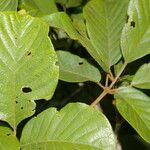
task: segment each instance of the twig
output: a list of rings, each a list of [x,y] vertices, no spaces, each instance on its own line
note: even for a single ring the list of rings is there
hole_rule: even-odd
[[[102,84],[98,82],[97,85],[101,87],[102,89],[106,89],[105,88]]]
[[[98,103],[99,103],[101,99],[107,95],[107,92],[104,90],[97,98],[91,105],[93,107]]]
[[[115,78],[110,85],[111,86],[105,87],[103,91],[91,105],[93,107],[94,106],[101,101],[101,99],[105,97],[109,92],[110,94],[112,89],[113,90],[112,88],[117,81],[120,76],[124,70],[127,65],[127,63],[125,62],[118,74]]]

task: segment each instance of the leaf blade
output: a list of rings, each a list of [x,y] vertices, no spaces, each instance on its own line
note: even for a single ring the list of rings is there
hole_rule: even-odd
[[[0,3],[0,11],[4,11],[17,10],[18,2],[18,0],[1,0]]]
[[[24,14],[19,14],[16,12],[6,12],[4,13],[0,13],[0,29],[1,33],[0,48],[0,93],[0,106],[1,114],[0,120],[7,121],[14,129],[20,121],[33,114],[35,110],[35,104],[34,100],[44,98],[48,100],[52,97],[56,87],[58,79],[58,67],[54,64],[57,60],[52,44],[48,37],[48,25],[37,18],[32,18],[31,16]],[[42,78],[42,81],[39,79]]]
[[[34,16],[41,17],[45,15],[51,14],[58,11],[57,7],[56,6],[55,0],[42,0],[44,1],[38,0],[32,0],[34,1],[26,0],[22,0],[19,5],[20,9],[25,9],[30,15]]]
[[[47,16],[44,16],[42,19],[47,22],[50,26],[57,28],[59,28],[65,31],[70,37],[71,38],[75,40],[77,40],[86,48],[89,53],[101,67],[105,70],[109,71],[109,70],[106,65],[102,62],[100,57],[97,51],[93,46],[90,40],[86,37],[81,35],[78,31],[74,26],[71,20],[67,14],[63,12],[58,12]]]
[[[110,145],[113,150],[115,146],[115,140],[109,123],[108,123],[106,118],[99,112],[98,112],[92,108],[84,104],[77,103],[75,104],[69,104],[58,112],[55,108],[51,108],[46,111],[42,113],[36,118],[32,119],[27,125],[24,130],[21,139],[21,144],[23,149],[26,149],[26,144],[29,149],[27,150],[31,150],[27,144],[32,145],[33,150],[37,148],[43,148],[42,144],[37,146],[33,143],[36,139],[38,144],[39,144],[41,140],[48,144],[46,147],[49,150],[51,147],[51,150],[57,150],[61,148],[65,149],[70,150],[74,148],[80,150],[85,150],[86,147],[87,149],[88,150],[97,150],[110,149]],[[26,131],[30,131],[29,134],[30,132],[33,136],[33,132],[35,136],[30,139],[31,136],[28,136]],[[36,127],[41,123],[41,127]],[[34,127],[31,129],[32,124]],[[107,133],[108,137],[105,137]],[[107,139],[110,142],[106,142]],[[35,132],[35,128],[37,129]],[[44,138],[44,140],[41,139]],[[95,120],[94,122],[92,121]],[[42,133],[40,132],[43,131]]]
[[[0,137],[0,149],[3,150],[7,150],[5,149],[10,150],[20,150],[20,146],[19,142],[11,129],[3,125],[1,126],[0,127],[0,134],[1,132]]]
[[[71,82],[83,82],[88,81],[99,82],[101,78],[101,77],[99,70],[95,67],[91,65],[93,64],[88,63],[85,59],[78,57],[80,56],[74,55],[66,51],[57,51],[58,61],[60,69],[60,74],[59,78],[64,81]]]
[[[104,63],[106,67],[110,69],[110,67],[116,63],[121,58],[120,43],[121,32],[124,24],[125,22],[125,17],[128,4],[128,0],[121,1],[115,0],[109,1],[97,0],[93,0],[88,3],[85,7],[83,13],[85,17],[86,21],[87,30],[89,35],[90,40],[94,47],[98,52],[101,59]]]
[[[149,142],[150,142],[150,134],[149,136],[150,130],[150,121],[149,117],[150,113],[149,106],[150,108],[150,98],[146,95],[140,91],[137,90],[133,88],[123,87],[121,88],[119,88],[118,91],[115,96],[117,104],[116,102],[116,104],[117,108],[121,114],[134,128],[140,135],[144,139]]]
[[[125,59],[128,63],[129,63],[144,56],[148,54],[150,54],[150,39],[149,41],[150,33],[150,7],[149,9],[150,0],[145,1],[143,0],[134,0],[130,2],[128,10],[128,19],[126,25],[125,25],[122,33],[121,42],[122,52]],[[144,21],[144,25],[143,23]]]
[[[140,68],[136,73],[132,81],[131,85],[137,87],[137,88],[146,89],[150,89],[150,64],[144,64],[144,65],[140,67]]]

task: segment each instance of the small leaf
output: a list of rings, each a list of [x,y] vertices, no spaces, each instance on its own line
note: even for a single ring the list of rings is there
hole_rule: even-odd
[[[145,89],[150,89],[150,62],[149,64],[145,64],[138,70],[133,79],[131,84],[136,87],[138,88]]]
[[[115,96],[117,102],[116,104],[117,108],[121,114],[133,127],[139,134],[144,139],[149,142],[150,142],[150,97],[149,97],[140,91],[136,90],[137,89],[126,87],[122,87],[120,88],[119,88],[116,95]]]
[[[0,0],[0,11],[4,11],[17,10],[18,2],[18,0]]]
[[[128,13],[127,22],[123,30],[121,41],[123,55],[125,59],[126,63],[127,61],[128,63],[138,59],[148,54],[150,54],[150,8],[149,3],[150,5],[150,0],[131,0],[129,6]]]
[[[0,150],[20,150],[20,146],[19,142],[16,137],[12,130],[9,128],[4,126],[0,126]]]
[[[50,99],[54,93],[58,80],[58,68],[55,64],[57,60],[56,54],[49,38],[48,39],[49,26],[44,22],[37,18],[34,18],[28,15],[20,13],[14,12],[4,12],[0,14],[0,75],[0,120],[6,121],[15,129],[19,122],[35,113],[35,104],[34,100],[41,99]]]
[[[39,149],[44,150],[42,149],[51,150],[106,150],[115,150],[115,140],[112,129],[109,123],[105,117],[101,112],[99,112],[87,105],[79,103],[75,103],[73,104],[69,104],[62,109],[58,112],[55,108],[50,108],[46,110],[28,122],[23,131],[21,139],[21,149],[24,150],[35,150]]]
[[[64,81],[71,82],[81,82],[88,81],[99,82],[101,78],[101,76],[99,70],[91,64],[84,59],[79,57],[79,56],[74,55],[66,51],[57,51],[58,60],[60,69],[60,74],[59,78]]]
[[[89,36],[91,42],[98,53],[101,59],[105,65],[108,69],[109,70],[111,66],[115,64],[121,58],[120,43],[121,32],[123,28],[123,26],[125,22],[125,18],[127,10],[128,2],[130,1],[126,0],[91,0],[85,7],[83,13],[85,17],[86,21],[87,29]]]
[[[47,15],[58,11],[56,5],[55,0],[41,0],[43,1],[39,0],[21,0],[21,1],[19,5],[20,9],[25,9],[27,12],[28,13],[32,15],[32,16],[36,16],[41,17],[45,15]]]

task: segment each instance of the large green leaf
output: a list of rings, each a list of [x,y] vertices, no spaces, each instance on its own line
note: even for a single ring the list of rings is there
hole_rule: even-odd
[[[150,89],[150,62],[149,64],[145,64],[138,70],[133,79],[131,84],[136,87],[144,89]]]
[[[18,2],[18,0],[0,0],[0,11],[14,10],[17,10]]]
[[[22,9],[25,9],[28,13],[34,16],[38,16],[39,17],[53,13],[58,11],[56,5],[55,0],[41,0],[43,1],[39,0],[21,0],[20,5],[19,3],[19,7]]]
[[[69,82],[81,82],[88,81],[99,82],[101,78],[101,75],[98,69],[88,62],[87,61],[86,59],[80,58],[79,56],[69,53],[71,52],[63,51],[57,51],[58,60],[60,69],[60,74],[59,78],[62,80]]]
[[[34,113],[35,105],[34,100],[41,99],[50,99],[54,93],[55,89],[58,79],[58,68],[55,64],[57,60],[52,44],[48,37],[49,26],[44,22],[39,19],[32,18],[28,15],[15,12],[10,12],[6,13],[0,13],[0,75],[0,120],[7,121],[14,129],[20,121]]]
[[[83,12],[86,20],[87,29],[89,36],[90,39],[94,47],[98,52],[99,55],[101,59],[107,67],[108,69],[119,60],[121,56],[120,45],[120,41],[121,33],[126,19],[127,8],[129,0],[91,0],[85,7]]]
[[[30,121],[27,124],[23,130],[22,136],[21,139],[21,149],[24,150],[35,150],[39,149],[44,150],[42,149],[51,150],[111,150],[115,150],[115,139],[113,133],[113,132],[109,123],[103,114],[100,112],[87,105],[79,103],[75,103],[73,104],[69,104],[58,112],[55,108],[50,108],[46,110]]]
[[[0,126],[0,150],[20,150],[20,145],[15,135],[11,129],[7,127],[3,126]]]
[[[71,20],[67,14],[63,12],[57,12],[59,13],[54,13],[50,15],[44,16],[43,19],[44,20],[52,26],[54,27],[63,29],[70,37],[71,38],[75,40],[77,40],[86,48],[89,53],[98,63],[104,70],[109,71],[109,70],[101,60],[101,58],[99,54],[95,49],[89,39],[81,33],[78,32],[80,31],[76,29],[73,24]]]
[[[129,5],[127,22],[123,30],[121,41],[122,45],[122,49],[123,55],[126,61],[127,62],[131,62],[144,56],[148,54],[150,54],[150,0],[131,0]]]
[[[119,88],[117,94],[115,95],[117,102],[116,104],[117,108],[121,114],[135,129],[146,141],[150,142],[150,97],[149,97],[140,91],[137,90],[137,89],[126,87],[121,87],[123,88]]]

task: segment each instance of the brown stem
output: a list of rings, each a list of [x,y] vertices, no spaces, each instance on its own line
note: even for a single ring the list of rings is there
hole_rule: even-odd
[[[127,63],[125,62],[118,74],[115,78],[110,85],[111,86],[105,87],[103,91],[91,105],[92,107],[99,103],[101,100],[103,98],[109,93],[111,92],[112,88],[117,81],[120,76],[124,70],[127,65]]]
[[[125,62],[121,69],[113,81],[109,87],[111,89],[113,86],[115,84],[122,73],[127,65],[127,63]]]
[[[100,86],[103,90],[105,88],[102,84],[98,82],[97,85]]]
[[[109,81],[108,73],[106,76],[105,87],[109,86],[108,85],[108,79]]]
[[[93,107],[98,103],[99,103],[101,99],[107,95],[107,92],[104,90],[97,98],[91,105]]]

